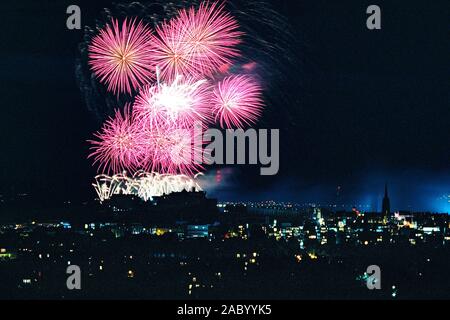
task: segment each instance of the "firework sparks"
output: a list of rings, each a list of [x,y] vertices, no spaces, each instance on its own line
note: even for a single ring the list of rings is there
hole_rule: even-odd
[[[203,191],[197,181],[197,175],[193,178],[185,175],[171,175],[155,173],[150,173],[142,171],[138,171],[131,177],[125,173],[112,176],[104,175],[105,174],[97,176],[93,185],[101,202],[111,199],[113,195],[121,194],[126,195],[134,195],[145,201],[151,200],[155,197],[159,197],[164,195],[168,195],[172,193],[184,191]]]
[[[225,11],[224,3],[203,1],[198,7],[179,10],[173,19],[156,26],[156,35],[141,21],[125,19],[122,24],[113,19],[93,39],[89,46],[89,64],[94,73],[107,88],[118,95],[122,93],[135,95],[132,113],[127,105],[123,114],[117,111],[115,117],[108,120],[99,133],[95,134],[97,141],[90,141],[93,150],[90,156],[104,173],[143,170],[150,172],[157,172],[161,175],[183,175],[191,177],[203,170],[203,132],[207,125],[216,122],[223,128],[242,128],[257,121],[262,112],[263,104],[261,87],[250,75],[232,75],[213,86],[217,74],[236,72],[232,60],[240,55],[237,46],[242,35],[237,20]],[[117,191],[133,194],[139,191],[139,185],[122,177],[121,182],[127,181],[124,185],[115,183],[111,188],[100,182],[96,185],[96,191],[104,197]],[[256,63],[250,63],[243,66],[243,70],[249,72],[255,69]],[[153,190],[145,190],[143,194],[154,194]]]
[[[195,192],[202,191],[202,187],[198,184],[197,179],[200,174],[195,176],[192,178],[186,175],[171,175],[154,173],[138,172],[135,176],[138,180],[139,183],[138,196],[146,201],[156,197],[178,192],[186,191],[190,192],[194,190]]]
[[[125,93],[130,94],[142,85],[147,83],[152,78],[153,72],[153,65],[151,49],[151,30],[140,21],[125,19],[120,27],[118,20],[112,19],[111,23],[106,25],[94,39],[89,47],[89,63],[95,75],[99,78],[101,82],[107,85],[107,90],[116,94]]]
[[[236,47],[241,41],[242,33],[238,31],[238,22],[224,10],[224,5],[217,2],[210,4],[204,1],[197,10],[193,8],[180,10],[178,17],[157,28],[156,34],[153,38],[154,48],[154,58],[157,66],[161,67],[161,76],[163,80],[172,81],[179,75],[188,75],[192,77],[200,77],[209,76],[220,69],[224,64],[230,64],[232,58],[239,56],[239,52]]]
[[[172,84],[160,84],[144,87],[137,97],[134,106],[134,113],[152,129],[167,125],[171,126],[175,125],[179,128],[191,128],[195,122],[209,123],[212,119],[211,110],[209,105],[210,93],[210,87],[205,80],[196,81],[189,79],[183,81],[181,76],[178,76]]]
[[[213,109],[216,119],[223,128],[241,128],[256,122],[260,116],[263,108],[262,91],[260,87],[255,80],[248,76],[242,75],[228,77],[218,84],[214,90],[212,99]]]
[[[142,143],[142,133],[140,128],[136,125],[127,106],[124,111],[124,114],[117,110],[114,118],[110,118],[104,125],[101,132],[94,134],[98,141],[89,141],[92,145],[92,152],[89,157],[95,158],[94,165],[99,163],[99,169],[108,172],[117,172],[131,168],[138,167],[142,157],[144,149]]]

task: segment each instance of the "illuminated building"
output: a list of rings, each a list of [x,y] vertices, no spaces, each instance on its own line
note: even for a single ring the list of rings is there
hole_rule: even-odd
[[[208,225],[188,225],[187,227],[186,234],[186,238],[208,238],[209,236],[209,229]]]

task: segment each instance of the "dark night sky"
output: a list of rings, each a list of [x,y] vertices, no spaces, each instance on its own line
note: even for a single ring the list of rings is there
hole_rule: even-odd
[[[299,91],[288,85],[284,94],[291,95],[292,105],[282,107],[295,110],[296,118],[269,124],[274,128],[285,128],[282,138],[281,171],[276,178],[261,178],[252,173],[234,173],[228,189],[217,194],[225,198],[270,198],[299,200],[330,201],[336,187],[340,184],[350,201],[364,201],[366,195],[382,193],[384,180],[390,181],[397,201],[393,207],[426,207],[427,203],[417,198],[417,193],[427,193],[428,198],[450,193],[450,170],[449,125],[450,121],[448,17],[450,13],[448,1],[375,1],[382,9],[382,31],[368,31],[365,26],[365,8],[374,1],[277,0],[273,3],[288,19],[300,44],[297,58],[302,67],[295,77],[302,85]],[[50,195],[57,198],[91,198],[95,195],[90,187],[95,171],[86,157],[88,152],[86,141],[99,127],[87,110],[77,85],[74,73],[74,62],[77,55],[77,45],[82,39],[83,31],[68,31],[65,26],[67,5],[77,4],[82,8],[82,25],[92,25],[102,8],[111,6],[111,1],[16,1],[2,7],[2,39],[0,85],[2,99],[0,177],[3,192],[27,192]]]

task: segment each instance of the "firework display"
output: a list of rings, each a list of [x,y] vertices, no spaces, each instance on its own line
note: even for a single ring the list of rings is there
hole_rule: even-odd
[[[192,178],[205,169],[194,157],[199,154],[201,160],[203,140],[200,135],[200,144],[196,143],[199,135],[194,128],[200,123],[201,130],[217,123],[222,129],[241,128],[254,124],[262,114],[263,103],[261,86],[248,68],[241,68],[246,74],[234,73],[230,71],[235,59],[241,56],[239,47],[245,34],[239,30],[238,22],[225,8],[224,2],[212,2],[204,1],[196,7],[182,8],[170,19],[157,24],[152,28],[141,21],[126,17],[122,23],[113,18],[92,39],[89,49],[89,66],[99,82],[107,86],[107,91],[116,95],[117,99],[124,94],[132,95],[132,99],[122,112],[117,110],[114,117],[107,120],[100,132],[95,134],[96,140],[90,140],[92,151],[90,156],[103,174],[112,174],[125,171],[133,173],[156,172],[144,177],[112,179],[102,175],[95,186],[100,198],[106,199],[119,188],[121,193],[134,192],[146,199],[161,192],[153,190],[177,190],[161,188],[160,182],[168,183],[170,174],[174,176],[178,186],[180,176]],[[156,184],[151,192],[141,192],[143,180],[145,185]],[[127,181],[125,189],[115,181]]]

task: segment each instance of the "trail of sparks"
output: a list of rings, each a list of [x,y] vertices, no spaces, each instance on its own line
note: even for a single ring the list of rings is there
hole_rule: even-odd
[[[151,200],[155,197],[159,197],[164,195],[168,195],[172,193],[184,191],[203,191],[197,181],[197,176],[193,178],[185,175],[169,175],[156,173],[154,172],[150,173],[143,171],[138,171],[132,176],[128,176],[126,173],[110,176],[103,174],[96,177],[93,186],[97,193],[99,200],[103,202],[110,199],[115,195],[119,194],[128,195],[133,195],[138,197],[145,201]]]

